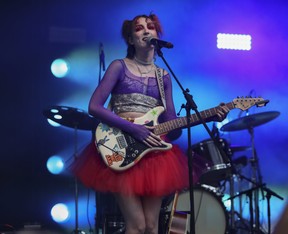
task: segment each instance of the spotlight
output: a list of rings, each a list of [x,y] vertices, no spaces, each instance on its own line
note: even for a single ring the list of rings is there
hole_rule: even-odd
[[[68,208],[65,204],[61,203],[57,203],[59,204],[54,205],[51,210],[51,214],[52,218],[55,222],[60,223],[67,221],[69,218],[70,217]]]
[[[220,49],[240,50],[251,50],[252,46],[251,47],[252,41],[251,43],[252,38],[250,35],[236,34],[230,34],[222,33],[218,33],[217,36],[217,48]]]
[[[67,76],[67,75],[69,71],[69,65],[67,61],[63,59],[59,58],[59,59],[54,60],[51,65],[51,71],[54,76],[58,78],[62,78],[66,76]]]
[[[230,198],[229,200],[230,196],[229,194],[224,194],[222,198],[222,201],[227,209],[227,210],[231,210],[231,202]]]
[[[64,163],[61,157],[57,156],[51,156],[47,161],[46,165],[49,172],[53,174],[59,174],[63,171],[64,167]]]

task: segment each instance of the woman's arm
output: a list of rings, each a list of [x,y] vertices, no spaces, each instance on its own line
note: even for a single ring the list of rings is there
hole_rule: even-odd
[[[120,117],[110,110],[104,107],[104,105],[107,100],[113,89],[117,84],[123,74],[123,66],[119,60],[116,60],[111,63],[106,71],[104,76],[99,85],[95,90],[91,97],[89,104],[89,108],[88,109],[90,114],[102,122],[106,123],[107,125],[112,126],[118,128],[132,136],[139,141],[143,141],[151,138],[151,132],[151,131],[144,126],[145,125],[140,125],[134,124]],[[156,138],[154,136],[152,138]]]

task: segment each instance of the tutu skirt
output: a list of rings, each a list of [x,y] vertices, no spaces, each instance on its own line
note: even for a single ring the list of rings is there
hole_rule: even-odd
[[[94,142],[90,142],[84,149],[73,163],[70,168],[73,173],[85,186],[93,189],[99,192],[106,192],[119,193],[127,195],[152,196],[163,196],[171,194],[177,190],[179,191],[189,187],[189,182],[187,156],[182,152],[178,146],[173,145],[172,149],[165,151],[154,151],[147,154],[136,164],[132,167],[124,171],[116,171],[109,168],[103,161],[101,156],[98,152]],[[193,182],[197,183],[203,167],[194,164],[193,173]]]

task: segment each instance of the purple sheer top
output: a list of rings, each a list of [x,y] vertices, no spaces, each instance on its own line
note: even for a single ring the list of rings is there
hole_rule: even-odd
[[[111,109],[117,114],[123,112],[138,112],[145,113],[149,110],[157,106],[163,106],[163,105],[156,77],[140,77],[133,74],[129,71],[124,61],[125,60],[115,60],[111,65],[109,69],[113,69],[113,64],[117,63],[121,63],[122,71],[114,74],[118,74],[117,82],[114,86],[111,93],[111,102],[110,100]],[[176,118],[174,106],[172,98],[172,87],[171,80],[169,74],[163,76],[165,96],[167,106],[167,110],[161,115],[160,120],[165,121]]]

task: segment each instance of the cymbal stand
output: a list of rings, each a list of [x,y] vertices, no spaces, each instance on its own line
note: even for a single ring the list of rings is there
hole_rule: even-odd
[[[239,197],[239,201],[240,213],[238,213],[235,209],[235,200],[234,202],[235,194],[235,178],[239,179],[240,172],[234,167],[232,163],[231,164],[231,174],[229,178],[229,190],[230,198],[234,198],[233,199],[229,199],[230,201],[230,232],[228,233],[236,233],[236,229],[235,220],[236,214],[238,218],[238,219],[242,220],[242,213],[241,206],[242,208],[241,199],[242,199],[240,195]],[[241,189],[238,190],[241,191]]]
[[[260,174],[260,170],[258,162],[259,162],[256,152],[255,148],[254,129],[251,125],[248,129],[251,139],[252,156],[250,160],[252,168],[252,179],[251,177],[252,184],[252,188],[254,188],[254,192],[253,190],[254,196],[254,214],[252,216],[254,215],[255,219],[254,220],[252,233],[259,233],[260,228],[259,211],[259,192],[257,188],[256,190],[257,185],[262,185],[262,177]]]
[[[270,189],[264,186],[263,190],[266,192],[267,204],[267,209],[268,225],[268,234],[272,233],[271,232],[271,215],[270,204],[270,200],[271,196],[274,196],[280,199],[280,200],[284,200],[284,198],[280,196],[276,193]]]
[[[235,231],[235,221],[234,216],[235,214],[234,199],[231,199],[230,202],[231,205],[229,206],[231,207],[230,210],[230,230],[231,228],[230,232],[234,233]],[[234,181],[234,175],[232,171],[230,178],[229,179],[229,185],[230,189],[229,187],[230,196],[233,196],[235,192],[234,189],[235,184]]]
[[[262,233],[261,232],[257,230],[255,231],[254,217],[253,212],[253,192],[258,191],[258,189],[264,186],[263,184],[259,185],[256,185],[249,189],[244,191],[240,192],[237,194],[228,198],[227,200],[231,200],[231,201],[237,197],[241,197],[244,193],[249,199],[249,203],[250,221],[251,233],[256,234]],[[251,180],[246,178],[247,177],[241,176],[243,178],[250,182],[254,184]],[[236,212],[235,213],[238,215]]]

